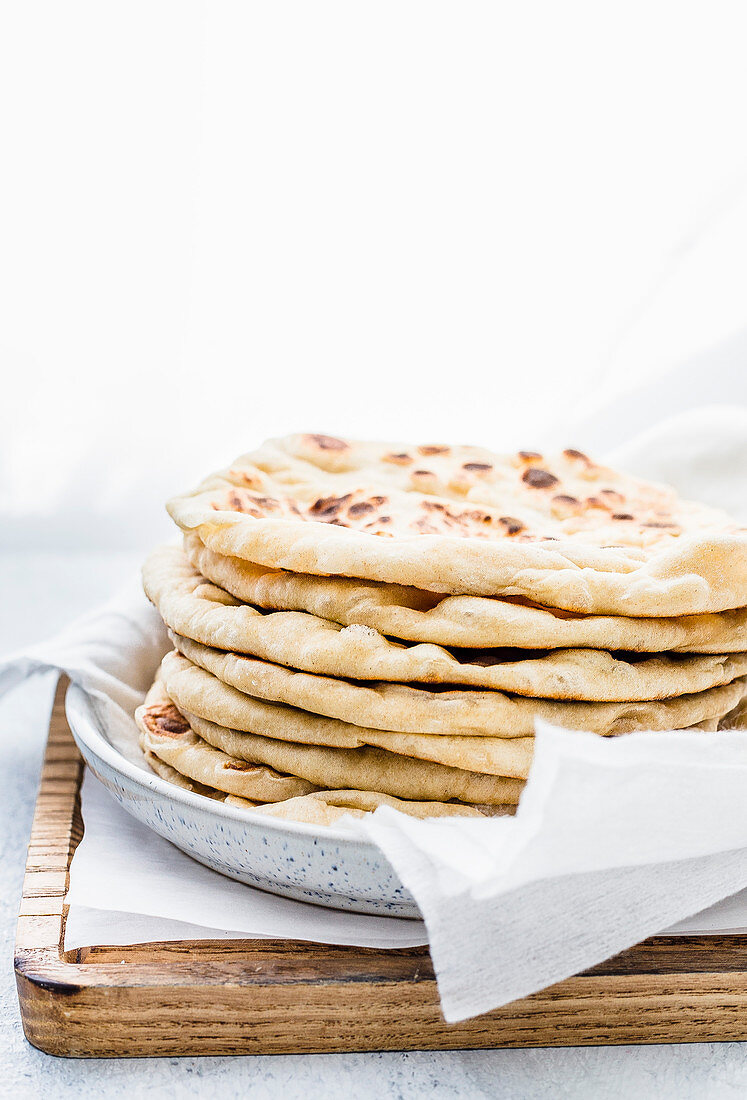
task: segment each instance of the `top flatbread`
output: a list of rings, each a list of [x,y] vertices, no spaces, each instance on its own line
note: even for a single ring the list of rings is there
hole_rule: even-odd
[[[520,595],[545,605],[579,612],[659,617],[714,612],[747,605],[747,531],[723,513],[679,499],[673,490],[634,479],[598,465],[574,449],[552,457],[526,451],[503,457],[480,448],[356,443],[321,435],[300,435],[270,442],[168,504],[170,514],[185,532],[194,531],[211,550],[267,566],[320,575],[341,575],[409,585],[435,592],[482,595]]]
[[[587,615],[526,604],[518,598],[497,598],[462,595],[440,595],[405,586],[338,576],[324,577],[270,568],[209,550],[195,534],[185,535],[184,547],[190,562],[204,577],[246,603],[270,610],[305,611],[345,626],[364,625],[392,638],[466,648],[496,648],[511,647],[532,649],[589,648],[612,651],[729,653],[747,651],[747,608],[671,618],[637,618],[625,616]]]

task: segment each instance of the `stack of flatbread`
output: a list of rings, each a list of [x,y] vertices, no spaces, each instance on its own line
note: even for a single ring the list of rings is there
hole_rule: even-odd
[[[144,588],[169,628],[174,643],[138,716],[143,751],[155,771],[180,786],[267,814],[323,824],[389,804],[421,817],[509,812],[517,803],[532,761],[535,719],[611,737],[637,730],[718,729],[747,692],[747,531],[721,512],[679,499],[673,490],[616,473],[574,449],[550,456],[527,450],[503,457],[477,447],[359,443],[322,435],[298,435],[265,444],[167,506],[183,535],[183,546],[158,549],[144,565]]]

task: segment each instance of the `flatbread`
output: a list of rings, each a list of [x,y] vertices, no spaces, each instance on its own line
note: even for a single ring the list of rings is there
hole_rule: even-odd
[[[307,780],[290,775],[280,774],[271,767],[243,759],[232,761],[196,735],[164,691],[162,685],[157,682],[146,697],[145,703],[135,711],[135,717],[141,732],[140,746],[146,754],[152,754],[186,778],[203,786],[260,803],[279,801],[310,793],[316,786]]]
[[[594,648],[602,650],[663,653],[672,651],[710,653],[747,652],[747,607],[718,613],[664,618],[635,618],[622,615],[587,615],[528,604],[519,597],[500,598],[438,594],[406,586],[339,576],[324,577],[275,569],[217,553],[204,545],[195,533],[184,537],[184,548],[191,563],[204,577],[242,601],[270,610],[306,611],[341,624],[367,626],[388,637],[447,646],[483,648],[513,647],[535,649],[570,648]]]
[[[737,704],[737,705],[719,720],[716,727],[720,730],[743,730],[747,729],[747,694]]]
[[[406,800],[447,802],[456,799],[464,802],[491,805],[517,804],[524,784],[520,779],[481,774],[428,761],[409,758],[370,746],[350,749],[287,742],[233,730],[184,711],[184,716],[197,736],[230,758],[264,764],[286,775],[297,775],[319,788],[376,791]]]
[[[540,651],[484,650],[453,650],[423,642],[407,645],[393,641],[368,627],[341,625],[305,612],[261,612],[205,581],[178,547],[165,547],[152,553],[143,569],[144,589],[170,628],[183,636],[223,649],[249,653],[269,661],[315,673],[353,679],[469,685],[535,697],[577,700],[647,701],[694,693],[732,681],[747,672],[747,654],[719,655],[666,655],[633,660],[590,649]]]
[[[573,703],[523,698],[493,691],[463,690],[442,690],[416,685],[359,682],[305,673],[246,656],[212,648],[171,633],[176,648],[192,662],[247,695],[370,728],[418,734],[516,738],[533,735],[536,716],[557,725],[588,730],[609,736],[641,729],[658,730],[689,727],[712,721],[716,722],[745,694],[744,678],[722,688],[663,702],[613,703]]]
[[[249,809],[257,808],[260,804],[236,795],[228,795],[224,792],[207,786],[183,775],[170,765],[166,763],[145,747],[145,736],[141,734],[140,743],[145,759],[152,771],[168,782],[190,792],[219,801]]]
[[[257,812],[265,816],[320,825],[332,825],[345,815],[357,818],[361,818],[374,811],[380,806],[385,805],[415,818],[454,817],[485,817],[477,808],[461,803],[421,802],[400,800],[377,792],[343,791],[319,791],[309,795],[257,808]],[[507,812],[515,807],[506,807]]]
[[[397,754],[435,762],[475,772],[520,778],[528,778],[533,752],[533,738],[466,737],[394,732],[371,729],[274,703],[262,701],[238,691],[175,652],[164,658],[158,673],[167,693],[178,709],[236,730],[286,741],[353,749],[370,744]]]
[[[294,572],[366,578],[443,593],[524,596],[541,604],[579,612],[659,617],[714,612],[747,605],[747,530],[722,512],[680,500],[673,490],[634,479],[599,465],[571,448],[554,457],[526,451],[503,457],[481,448],[360,443],[309,433],[271,441],[167,504],[171,516],[185,532],[196,532],[206,546],[219,553]]]

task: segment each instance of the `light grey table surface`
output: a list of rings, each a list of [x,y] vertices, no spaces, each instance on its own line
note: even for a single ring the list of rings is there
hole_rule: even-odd
[[[0,773],[4,780],[0,814],[0,928],[4,961],[0,978],[0,1096],[37,1097],[50,1095],[101,1096],[236,1096],[256,1098],[335,1097],[442,1097],[581,1098],[654,1097],[658,1100],[700,1100],[704,1097],[742,1097],[747,1095],[747,1044],[706,1044],[674,1046],[321,1055],[77,1061],[51,1058],[32,1048],[22,1036],[12,966],[15,927],[26,850],[54,684],[48,676],[25,683],[0,702]],[[128,577],[137,564],[132,555],[86,555],[0,554],[0,653],[6,653],[45,637],[103,598]]]

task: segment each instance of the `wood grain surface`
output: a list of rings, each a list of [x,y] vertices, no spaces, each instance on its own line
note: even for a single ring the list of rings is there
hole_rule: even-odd
[[[661,937],[651,939],[584,973],[530,997],[465,1023],[447,1025],[442,1017],[428,948],[385,951],[281,941],[192,941],[125,946],[100,946],[63,952],[65,900],[70,860],[83,832],[79,797],[83,766],[64,715],[65,680],[57,689],[30,843],[18,926],[15,965],[19,1000],[26,1038],[37,1047],[52,1054],[79,1057],[398,1050],[479,1047],[688,1042],[747,1039],[747,936]]]

